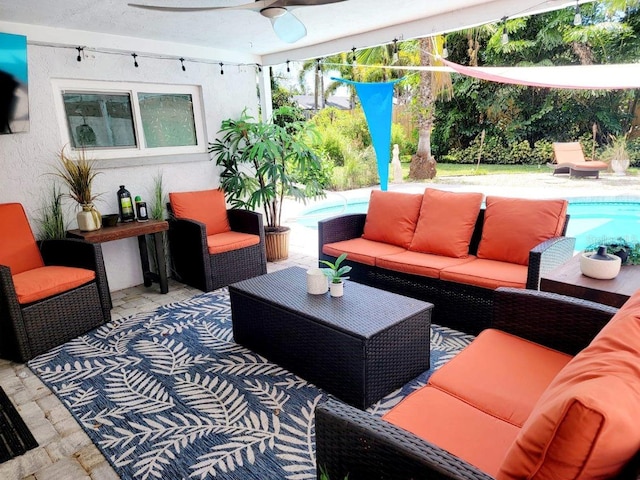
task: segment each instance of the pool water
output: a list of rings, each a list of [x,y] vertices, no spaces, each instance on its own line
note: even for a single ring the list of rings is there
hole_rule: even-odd
[[[613,202],[578,200],[574,201],[570,200],[568,211],[570,218],[567,230],[567,236],[576,238],[575,251],[581,251],[593,243],[600,242],[604,239],[622,237],[629,242],[640,242],[640,202]],[[298,219],[298,223],[309,228],[317,228],[318,220],[349,213],[366,213],[368,208],[368,199],[351,200],[346,204],[337,202],[323,204],[306,210]]]

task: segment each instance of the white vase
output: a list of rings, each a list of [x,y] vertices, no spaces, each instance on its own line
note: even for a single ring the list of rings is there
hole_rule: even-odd
[[[328,279],[327,277],[320,268],[314,268],[307,270],[306,274],[307,284],[307,293],[316,295],[325,294],[328,290]]]
[[[77,218],[78,228],[82,231],[92,231],[100,229],[102,225],[101,216],[99,212],[95,208],[93,204],[82,204],[82,210],[77,214]]]
[[[629,166],[630,162],[628,157],[616,157],[611,160],[610,164],[613,171],[615,175],[622,176],[626,175],[626,172]]]
[[[344,293],[344,282],[342,281],[339,283],[335,283],[333,282],[329,283],[330,296],[334,297],[342,297]]]

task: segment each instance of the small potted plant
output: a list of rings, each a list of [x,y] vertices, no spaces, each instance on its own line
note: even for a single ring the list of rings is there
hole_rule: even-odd
[[[329,267],[322,269],[324,274],[329,278],[329,285],[330,295],[334,297],[339,297],[343,296],[343,292],[344,280],[350,278],[343,276],[352,270],[352,267],[347,265],[340,266],[342,262],[346,259],[347,253],[343,253],[336,259],[335,263],[324,260],[319,262]]]

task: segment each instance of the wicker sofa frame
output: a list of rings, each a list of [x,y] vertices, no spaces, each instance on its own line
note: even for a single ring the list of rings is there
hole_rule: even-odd
[[[204,224],[195,220],[175,218],[172,212],[171,205],[167,203],[169,228],[168,236],[172,267],[172,276],[179,281],[206,292],[214,290],[242,280],[267,273],[266,261],[265,238],[262,215],[260,213],[239,209],[227,209],[227,216],[232,231],[252,234],[260,236],[260,242],[256,245],[211,255],[208,250],[206,228]]]
[[[316,447],[318,478],[322,469],[331,478],[357,480],[383,479],[388,480],[424,479],[428,478],[487,479],[491,477],[452,454],[372,414],[331,399],[316,408]],[[615,308],[583,300],[550,293],[512,288],[496,289],[492,323],[493,327],[573,355],[584,348],[617,311]],[[638,476],[639,453],[616,478],[634,479]]]
[[[347,258],[345,263],[353,267],[349,275],[352,280],[378,288],[432,303],[435,305],[432,316],[433,323],[469,333],[476,334],[490,326],[491,311],[494,300],[494,290],[477,286],[447,281],[429,277],[390,270],[351,261]],[[536,246],[530,251],[528,273],[526,284],[527,289],[539,290],[540,276],[571,259],[576,239],[565,236],[569,218],[568,214],[561,236],[550,239]],[[362,237],[367,214],[357,213],[343,215],[318,221],[318,252],[319,260],[335,261],[336,257],[322,253],[325,244]],[[469,254],[476,255],[481,237],[485,210],[481,208],[471,240]]]
[[[0,264],[0,356],[19,362],[26,362],[34,357],[87,332],[110,320],[112,303],[100,244],[92,244],[76,239],[39,241],[38,245],[45,265],[59,265],[89,269],[95,272],[95,280],[76,288],[26,305],[18,304],[10,268]]]

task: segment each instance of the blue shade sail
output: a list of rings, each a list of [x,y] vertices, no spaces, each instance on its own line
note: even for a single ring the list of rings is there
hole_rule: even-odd
[[[391,143],[391,133],[393,98],[393,86],[402,79],[381,83],[370,83],[356,82],[339,78],[331,79],[354,85],[364,111],[376,156],[381,190],[386,192],[388,184]]]

